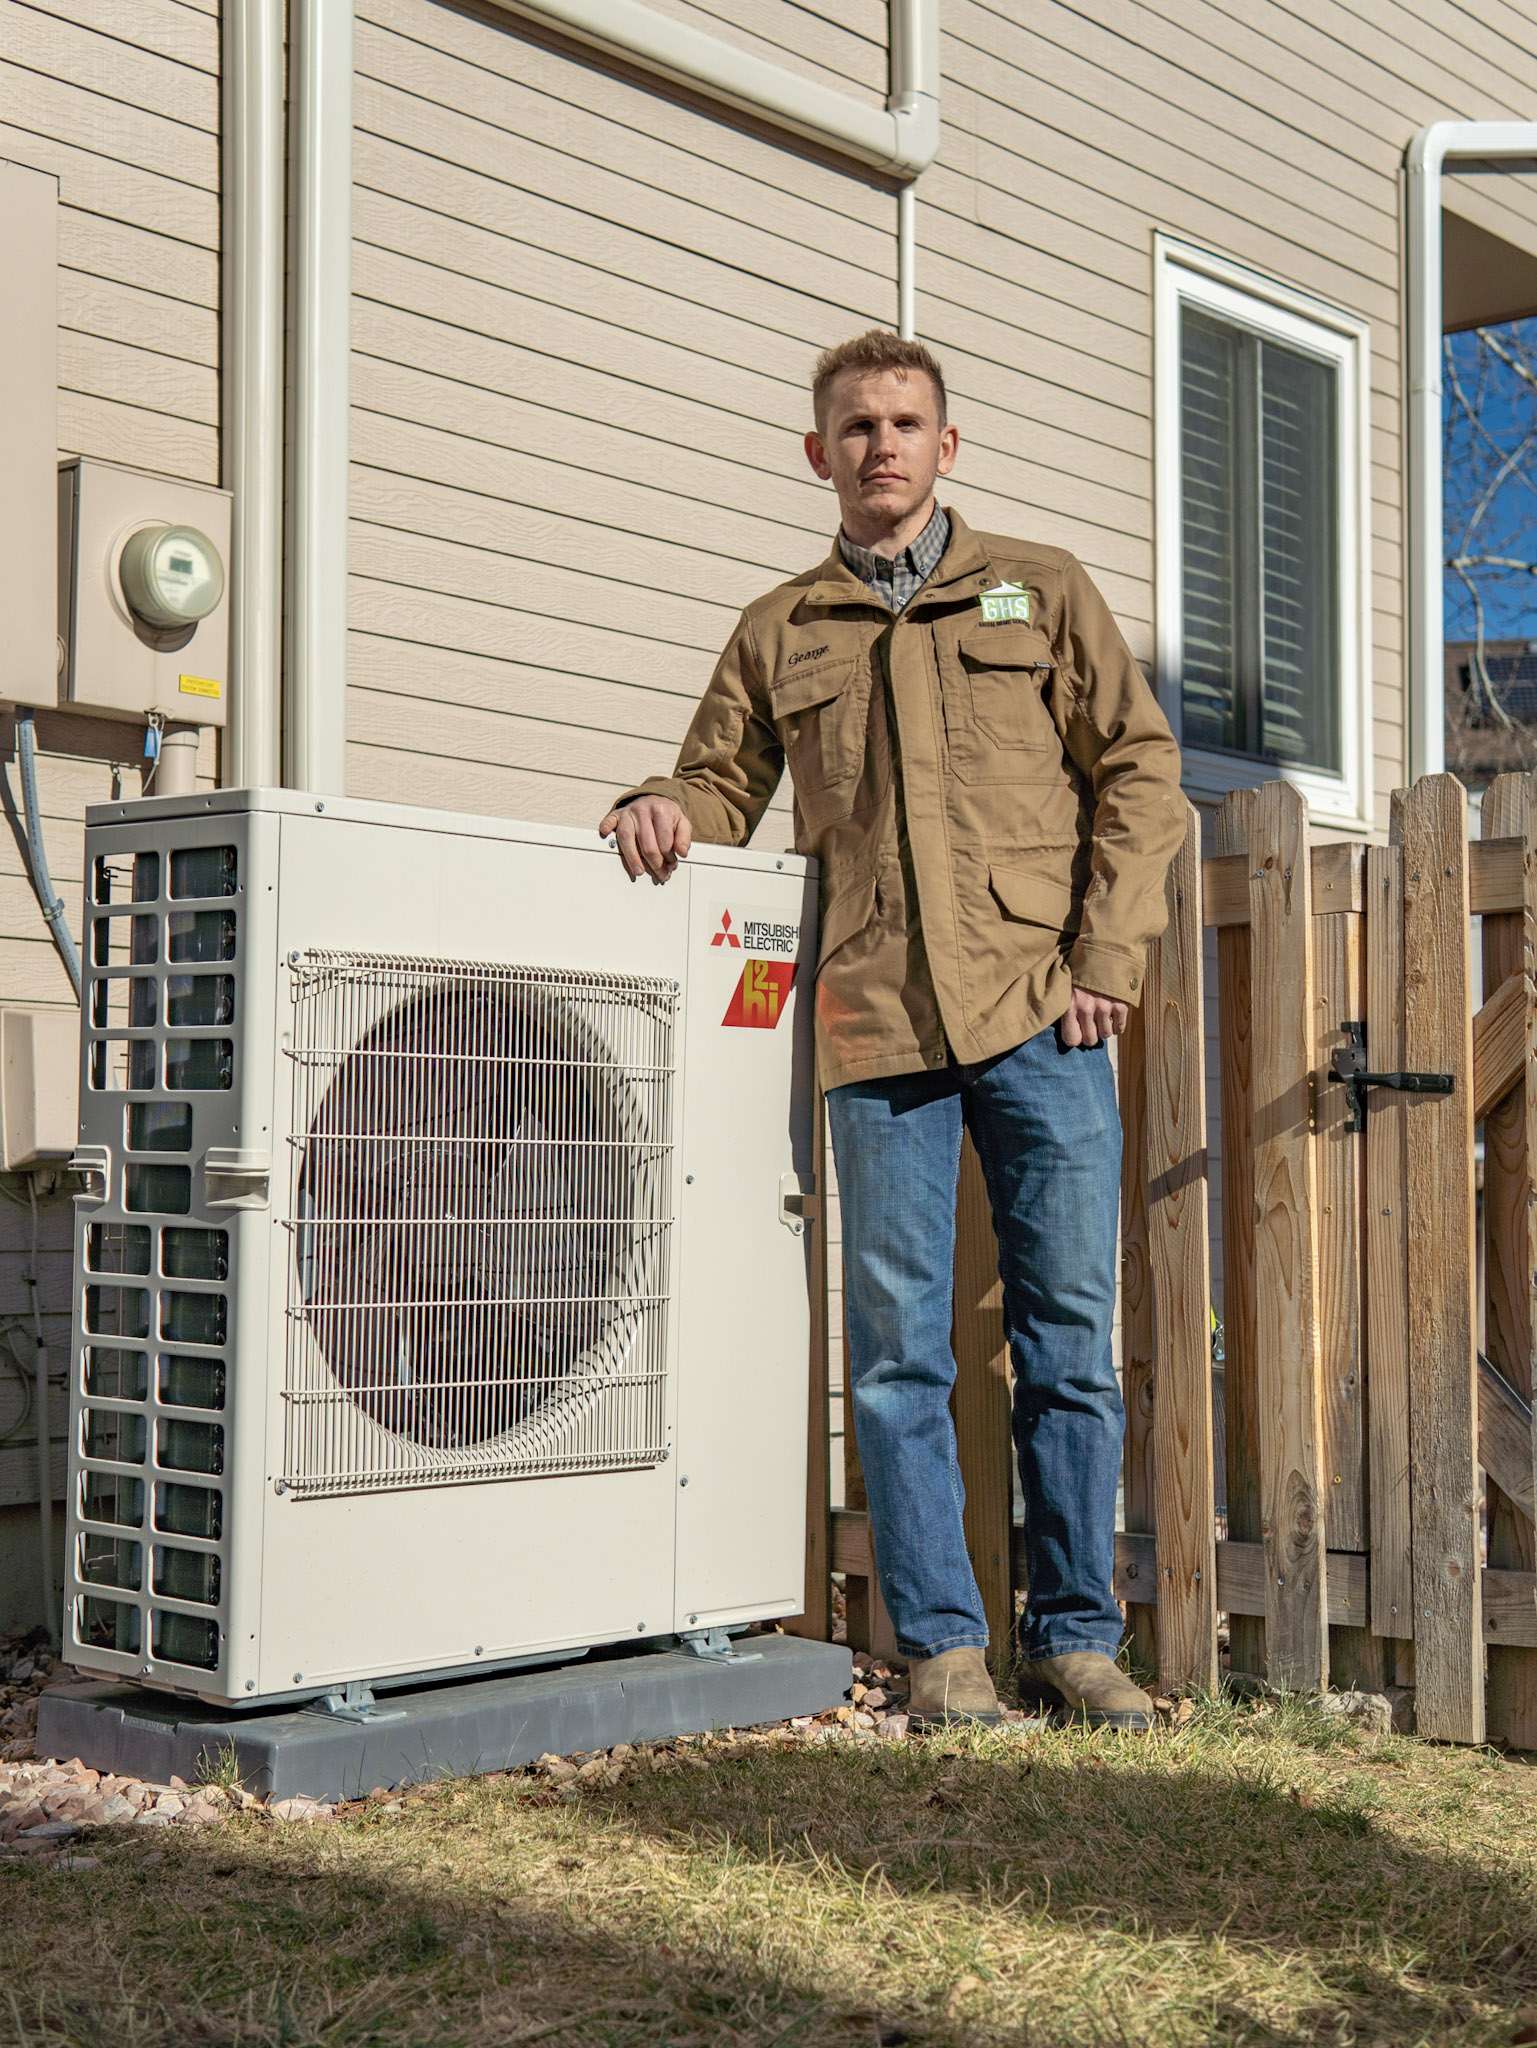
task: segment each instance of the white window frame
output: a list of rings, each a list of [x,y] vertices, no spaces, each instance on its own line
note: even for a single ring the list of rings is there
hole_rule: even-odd
[[[1374,826],[1372,772],[1369,325],[1358,317],[1199,248],[1156,233],[1154,245],[1155,648],[1157,694],[1177,738],[1182,738],[1183,605],[1180,310],[1186,303],[1332,363],[1337,370],[1339,401],[1339,698],[1341,771],[1336,774],[1199,748],[1184,750],[1184,787],[1194,802],[1212,804],[1231,791],[1282,777],[1302,791],[1314,819],[1352,832],[1370,832]]]

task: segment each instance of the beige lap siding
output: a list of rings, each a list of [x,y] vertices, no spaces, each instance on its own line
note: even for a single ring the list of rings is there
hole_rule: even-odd
[[[666,769],[740,607],[825,551],[836,507],[803,464],[807,377],[818,347],[895,314],[895,206],[890,191],[527,35],[515,18],[470,16],[421,0],[363,0],[357,29],[349,776],[352,791],[575,824],[593,823],[611,790]],[[789,844],[788,790],[760,828],[765,844]],[[821,56],[859,43],[828,14]]]
[[[202,483],[219,482],[219,20],[214,0],[0,0],[0,156],[58,178],[59,442],[63,454],[83,454]],[[88,803],[139,793],[142,730],[126,723],[40,712],[36,719],[40,804],[53,877],[75,935],[81,937],[83,814]],[[32,892],[14,833],[0,833],[0,988],[6,1001],[57,1007],[61,1029],[72,1028],[75,999]],[[66,1185],[41,1203],[40,1293],[53,1370],[52,1437],[66,1435],[73,1212]],[[0,1480],[0,1554],[26,1562],[0,1589],[0,1626],[37,1620],[31,1508],[2,1503],[36,1499],[33,1473],[13,1456]],[[10,1313],[24,1312],[29,1214],[0,1200],[0,1282]],[[0,712],[0,763],[19,808],[13,718]],[[200,778],[211,784],[218,756],[211,737],[201,751]]]
[[[1152,658],[1151,235],[1160,228],[1371,320],[1374,779],[1377,827],[1386,833],[1388,792],[1404,778],[1401,190],[1404,148],[1419,125],[1438,118],[1529,118],[1537,91],[1537,53],[1528,10],[1497,0],[1472,11],[1443,0],[1365,0],[1300,8],[1262,0],[1105,0],[1091,9],[1045,0],[1024,19],[1010,5],[945,0],[944,138],[938,163],[919,188],[918,330],[943,352],[963,430],[975,419],[990,445],[973,463],[963,455],[954,496],[969,520],[997,529],[1024,522],[1042,539],[1070,547],[1096,575],[1140,659]],[[1483,177],[1448,193],[1448,203],[1528,249],[1537,226],[1537,179]],[[1029,505],[1004,496],[1025,486]]]
[[[168,0],[0,0],[0,155],[59,179],[59,440],[61,453],[87,455],[205,483],[218,483],[219,33],[217,9]],[[79,933],[83,808],[113,793],[112,759],[126,765],[121,787],[137,795],[143,732],[127,724],[42,714],[38,720],[40,794],[54,879]],[[33,899],[14,837],[0,834],[0,977],[8,1000],[73,1006],[70,987]],[[0,725],[0,752],[12,757],[11,720]],[[217,758],[210,740],[200,766],[211,779]]]

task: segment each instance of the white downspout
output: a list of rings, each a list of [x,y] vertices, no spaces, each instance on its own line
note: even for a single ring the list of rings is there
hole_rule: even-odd
[[[284,778],[290,787],[334,794],[345,789],[348,563],[351,245],[353,136],[353,0],[294,0],[292,15],[292,374],[289,434],[288,678]]]
[[[917,179],[937,155],[941,132],[940,0],[889,0],[889,111],[902,132],[908,169],[897,195],[897,276],[898,332],[904,339],[916,336],[916,229]]]
[[[1408,562],[1408,779],[1444,768],[1444,657],[1442,415],[1442,178],[1447,162],[1457,159],[1537,159],[1537,123],[1442,121],[1420,129],[1407,150]]]
[[[897,294],[897,331],[903,339],[913,339],[916,332],[916,214],[917,180],[910,180],[899,188],[897,195],[897,229],[896,270]]]
[[[890,0],[890,95],[882,111],[660,13],[636,0],[494,0],[507,11],[552,25],[575,39],[814,140],[906,180],[920,175],[933,161],[939,141],[939,65],[938,0]]]
[[[283,528],[284,216],[283,0],[226,0],[224,19],[223,473],[232,495],[230,688],[221,770],[226,786],[276,785],[281,773],[281,719]]]

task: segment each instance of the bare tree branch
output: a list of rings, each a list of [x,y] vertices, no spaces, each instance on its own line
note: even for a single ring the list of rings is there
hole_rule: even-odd
[[[1537,576],[1537,321],[1525,321],[1446,338],[1443,351],[1447,397],[1443,439],[1448,624],[1463,618],[1472,643],[1467,710],[1475,728],[1481,720],[1513,737],[1519,727],[1490,671],[1490,641],[1515,636],[1510,621],[1513,612],[1521,639],[1537,627],[1537,615],[1527,621],[1531,600],[1516,593],[1530,591]]]

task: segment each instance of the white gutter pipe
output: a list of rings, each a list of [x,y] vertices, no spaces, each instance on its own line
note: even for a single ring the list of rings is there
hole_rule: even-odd
[[[224,95],[223,434],[224,482],[232,493],[230,698],[221,769],[228,786],[272,786],[280,777],[283,533],[284,212],[283,0],[225,0]]]
[[[1444,768],[1444,680],[1442,406],[1443,393],[1442,180],[1446,165],[1456,160],[1537,160],[1537,123],[1440,121],[1420,129],[1408,148],[1408,588],[1409,780]]]
[[[336,794],[345,789],[353,105],[353,0],[293,0],[292,19],[293,114],[290,168],[293,212],[292,299],[293,365],[289,427],[288,682],[283,778],[290,787]]]
[[[818,142],[906,181],[917,177],[932,164],[939,142],[939,0],[890,0],[890,92],[885,110],[875,109],[632,0],[496,0],[507,11],[551,25],[572,38]]]

